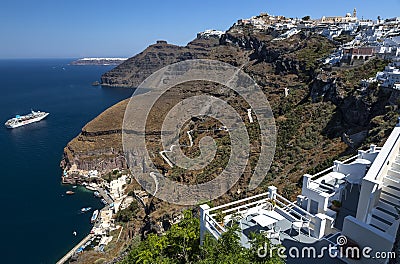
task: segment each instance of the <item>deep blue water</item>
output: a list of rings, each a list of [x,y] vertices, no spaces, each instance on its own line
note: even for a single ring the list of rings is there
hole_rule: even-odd
[[[68,66],[69,60],[59,59],[49,60],[0,60],[0,196],[1,200],[0,217],[0,263],[54,263],[68,251],[91,230],[90,219],[92,213],[80,214],[80,208],[88,206],[95,208],[102,208],[99,200],[94,198],[92,193],[80,188],[74,196],[66,196],[65,191],[70,190],[71,186],[63,186],[60,182],[61,170],[59,166],[64,146],[79,133],[81,128],[88,122],[110,106],[123,99],[130,97],[133,89],[98,87],[91,86],[92,81],[99,80],[101,74],[111,69],[111,66]],[[8,129],[3,125],[6,120],[18,114],[26,114],[32,109],[50,112],[48,118],[38,123],[15,129]],[[76,237],[72,235],[73,230],[78,232]]]

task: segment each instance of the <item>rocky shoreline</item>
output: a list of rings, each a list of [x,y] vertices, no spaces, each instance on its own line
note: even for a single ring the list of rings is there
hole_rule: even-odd
[[[174,46],[161,40],[102,76],[101,84],[106,86],[135,87],[153,72],[169,64],[190,59],[213,59],[223,61],[235,66],[239,66],[255,80],[266,94],[273,110],[278,130],[277,148],[274,161],[264,183],[254,192],[260,192],[269,184],[273,184],[281,188],[279,192],[290,198],[298,193],[302,175],[330,163],[334,159],[352,154],[356,148],[373,143],[384,143],[395,118],[399,94],[394,91],[376,87],[364,91],[359,88],[359,79],[367,77],[374,73],[384,65],[384,61],[371,59],[367,64],[345,68],[325,67],[319,62],[337,47],[337,43],[310,32],[301,32],[282,42],[273,42],[276,32],[257,32],[247,28],[232,27],[219,39],[196,39],[184,47]],[[97,170],[102,178],[108,178],[114,169],[127,170],[127,165],[122,151],[121,130],[123,117],[128,99],[109,108],[84,127],[81,133],[66,146],[61,166],[68,176],[63,175],[63,183],[80,184],[88,179],[83,175],[91,170]],[[130,229],[134,234],[143,236],[149,232],[162,233],[164,223],[174,223],[184,207],[168,204],[150,196],[140,212],[131,219],[136,225]],[[214,203],[221,203],[235,199],[240,191],[246,189],[246,180],[251,171],[250,166],[244,176],[233,190]],[[153,154],[160,170],[167,171],[168,175],[175,176],[178,181],[192,181],[198,175],[190,175],[185,178],[177,171],[168,172],[168,167],[157,154]],[[179,88],[171,98],[178,100],[178,94],[190,94],[184,86]],[[210,85],[202,91],[218,96],[218,92],[214,86]],[[140,186],[133,180],[127,191],[140,190]],[[154,136],[159,132],[154,128]],[[302,157],[301,161],[294,157]],[[160,122],[154,119],[154,123]]]

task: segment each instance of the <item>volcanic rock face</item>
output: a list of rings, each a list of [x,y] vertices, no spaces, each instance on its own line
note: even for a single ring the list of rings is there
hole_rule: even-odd
[[[212,38],[207,40],[201,39],[195,40],[184,47],[169,44],[163,41],[159,41],[155,44],[150,46],[141,53],[129,59],[119,66],[103,75],[101,79],[103,85],[125,87],[137,87],[146,77],[167,65],[190,59],[199,59],[206,58],[211,48],[216,46],[218,44],[218,40]]]
[[[241,68],[255,80],[267,96],[273,110],[278,131],[277,147],[274,161],[266,178],[266,186],[273,184],[279,186],[285,196],[294,196],[299,189],[297,183],[304,173],[308,173],[322,165],[328,166],[331,160],[351,153],[355,148],[371,143],[382,144],[395,121],[398,94],[375,87],[360,89],[359,80],[373,76],[385,63],[378,60],[371,60],[365,65],[349,68],[325,68],[319,62],[336,48],[334,43],[320,36],[310,32],[302,32],[285,40],[275,41],[276,32],[257,32],[247,28],[232,28],[220,39],[196,39],[184,47],[158,42],[102,76],[102,85],[129,87],[137,87],[147,76],[169,64],[190,59],[212,59],[222,61]],[[78,169],[97,169],[102,172],[118,167],[127,168],[122,154],[121,133],[123,114],[127,102],[125,101],[106,111],[82,129],[82,133],[68,144],[65,150],[62,168],[68,168],[75,164]],[[239,181],[239,186],[220,201],[230,200],[238,188],[243,189],[246,181]],[[159,167],[163,167],[161,157],[155,155],[155,159],[160,162]],[[211,89],[210,93],[218,97],[218,92]],[[179,179],[180,172],[176,170],[175,175]]]
[[[334,78],[328,77],[323,74],[319,74],[313,81],[310,86],[310,96],[312,100],[312,102],[317,102],[321,100],[322,97],[324,101],[330,101],[337,105],[338,104],[340,99],[341,99],[336,84],[336,79]]]
[[[67,145],[64,150],[64,155],[61,164],[61,168],[68,169],[75,165],[77,169],[86,171],[91,170],[97,170],[102,173],[108,172],[116,168],[123,169],[127,168],[126,160],[125,159],[122,148],[122,138],[121,140],[122,125],[125,109],[129,100],[124,100],[105,111],[96,118],[87,124],[82,130],[82,132]]]
[[[307,71],[306,63],[301,56],[292,56],[297,54],[298,51],[305,50],[309,45],[313,45],[319,40],[330,49],[334,47],[334,45],[318,35],[308,36],[310,35],[302,32],[284,41],[274,41],[274,32],[269,33],[271,34],[246,32],[245,35],[242,31],[232,30],[226,33],[221,39],[221,44],[224,45],[232,44],[244,49],[252,51],[250,59],[258,61],[261,61],[272,64],[275,70],[274,74],[297,74]]]
[[[244,194],[253,170],[252,164],[257,164],[257,153],[259,146],[256,141],[251,147],[252,154],[249,160],[249,165],[235,186],[225,195],[213,202],[215,205],[224,203],[266,190],[267,185],[276,185],[282,195],[292,199],[299,193],[302,174],[308,173],[312,174],[332,165],[332,161],[341,157],[354,154],[357,148],[366,147],[371,143],[382,145],[394,126],[398,114],[397,107],[400,101],[400,92],[384,89],[373,85],[365,89],[360,87],[359,81],[374,76],[387,63],[379,60],[370,60],[367,64],[350,68],[332,68],[321,65],[320,61],[336,48],[334,43],[318,35],[308,32],[303,32],[281,41],[272,41],[279,34],[275,32],[257,32],[247,28],[232,28],[220,39],[196,39],[184,47],[158,42],[102,76],[102,85],[126,87],[136,87],[151,74],[167,65],[189,59],[209,59],[218,60],[239,67],[254,79],[266,95],[272,108],[278,133],[274,161],[262,184],[254,191]],[[126,169],[127,165],[122,146],[122,124],[128,99],[106,110],[83,128],[80,134],[65,146],[61,168],[66,169],[75,168],[79,170],[98,170],[103,176],[116,168]],[[147,147],[158,170],[167,177],[180,183],[191,184],[200,180],[208,181],[220,173],[224,163],[211,163],[204,172],[186,172],[180,168],[170,168],[158,153],[164,148],[159,144],[158,137],[160,133],[159,126],[168,109],[156,108],[160,105],[167,105],[171,108],[180,101],[196,94],[186,88],[197,88],[197,90],[222,99],[231,96],[231,102],[246,121],[248,106],[233,94],[220,92],[220,88],[212,84],[196,83],[185,83],[169,92],[154,110],[155,115],[150,115],[146,124],[146,138],[150,143]],[[168,215],[180,215],[184,207],[164,202],[151,196],[142,216],[135,216],[138,230],[145,236],[149,233],[159,233],[162,229],[157,225]],[[205,134],[197,133],[193,147],[187,153],[196,157],[201,136],[217,136],[221,142],[229,142],[223,134]],[[188,124],[190,129],[215,127],[215,123],[195,123]],[[229,148],[221,144],[221,152],[229,154]],[[134,181],[129,189],[141,189]],[[141,156],[137,154],[136,163],[143,164]],[[188,145],[188,138],[182,137],[182,145]],[[247,122],[247,127],[257,131],[253,125]],[[254,138],[256,133],[248,133]]]

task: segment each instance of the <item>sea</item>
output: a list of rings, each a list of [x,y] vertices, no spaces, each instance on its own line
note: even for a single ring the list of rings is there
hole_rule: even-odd
[[[74,59],[19,59],[15,60],[0,60],[0,123],[0,213],[0,263],[54,263],[58,260],[90,232],[92,226],[90,222],[91,212],[81,213],[80,208],[89,206],[99,210],[102,206],[100,200],[94,197],[92,192],[80,187],[74,189],[70,186],[60,184],[62,172],[59,166],[63,153],[63,149],[71,139],[78,135],[84,125],[112,105],[132,95],[134,89],[91,86],[93,82],[99,80],[102,74],[110,70],[114,66],[73,66],[68,64]],[[3,124],[10,118],[29,113],[33,109],[51,113],[45,120],[15,129],[7,129]],[[74,190],[76,194],[69,196],[64,193],[69,190]],[[72,232],[78,233],[75,237]]]

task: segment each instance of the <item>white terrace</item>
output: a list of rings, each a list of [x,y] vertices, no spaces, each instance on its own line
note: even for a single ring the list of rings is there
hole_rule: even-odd
[[[244,247],[249,247],[249,236],[251,232],[260,232],[270,238],[273,244],[281,244],[287,248],[294,245],[300,248],[309,245],[319,248],[330,243],[336,245],[336,238],[339,234],[346,236],[349,241],[361,248],[368,247],[372,248],[371,256],[376,252],[392,252],[399,224],[400,202],[400,120],[383,147],[379,148],[373,145],[366,151],[360,150],[356,156],[342,162],[336,160],[332,167],[313,175],[306,174],[303,178],[302,195],[298,196],[296,201],[292,202],[277,193],[277,188],[273,186],[268,187],[268,192],[223,205],[211,208],[207,205],[200,206],[201,214],[201,239],[203,240],[205,233],[211,234],[214,238],[219,239],[221,235],[232,222],[238,222],[241,229],[241,242]],[[389,259],[364,259],[361,255],[361,261],[344,258],[340,259],[325,258],[324,262],[331,263],[387,263]],[[312,260],[287,259],[287,263],[312,263]],[[323,259],[316,259],[319,263]]]

